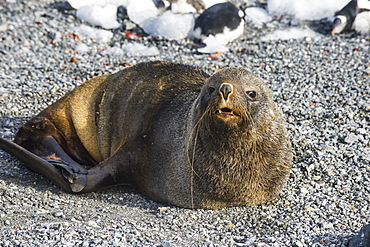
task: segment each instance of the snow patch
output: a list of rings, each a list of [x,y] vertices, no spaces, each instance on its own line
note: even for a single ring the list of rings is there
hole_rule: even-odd
[[[310,37],[309,38],[319,37],[319,34],[308,28],[301,28],[293,27],[285,30],[277,30],[270,33],[262,37],[261,38],[262,41],[279,40],[299,39]]]
[[[292,16],[297,19],[304,20],[317,20],[328,17],[333,16],[337,10],[338,11],[344,7],[350,0],[268,0],[267,4],[267,8],[270,15],[277,16],[288,15]]]
[[[113,34],[111,31],[103,30],[95,28],[85,25],[81,25],[78,27],[76,27],[72,29],[72,32],[79,35],[90,38],[97,41],[97,42],[101,42],[106,43],[110,41],[113,36]]]
[[[258,27],[262,27],[264,23],[267,23],[272,21],[272,18],[265,9],[257,7],[250,7],[245,10],[245,21],[253,23],[254,25]]]
[[[153,1],[151,0],[130,0],[127,6],[127,13],[130,20],[140,26],[145,21],[156,17],[158,13],[158,11]]]
[[[84,6],[78,9],[76,13],[76,16],[82,20],[85,21],[94,26],[100,26],[106,29],[112,29],[120,27],[120,23],[118,22],[117,21],[117,7],[116,5],[108,4],[109,5],[102,6],[94,5],[90,5]]]
[[[210,53],[221,52],[225,52],[229,50],[230,49],[226,46],[219,43],[217,39],[212,35],[210,35],[204,39],[203,42],[207,46],[197,49],[199,53]]]
[[[160,54],[160,53],[157,47],[148,47],[144,45],[137,43],[128,43],[130,44],[125,44],[120,48],[115,46],[103,51],[101,55],[120,56],[134,57],[149,56],[156,56]]]
[[[354,22],[353,27],[356,31],[362,34],[370,34],[370,12],[363,12],[358,14]]]
[[[186,38],[189,34],[193,28],[194,24],[194,16],[191,14],[175,14],[170,11],[166,11],[165,13],[158,17],[144,21],[141,26],[145,32],[155,37],[160,36],[170,40],[178,40]]]

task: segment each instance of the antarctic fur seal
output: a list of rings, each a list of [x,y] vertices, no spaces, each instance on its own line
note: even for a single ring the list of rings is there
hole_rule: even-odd
[[[49,178],[65,190],[78,193],[94,191],[105,187],[124,184],[133,186],[146,196],[155,201],[187,208],[205,208],[212,209],[230,206],[243,206],[263,203],[275,197],[286,182],[292,159],[292,151],[281,110],[273,101],[268,89],[264,82],[246,69],[240,68],[225,68],[211,76],[199,69],[186,65],[157,61],[138,64],[111,75],[104,75],[93,78],[70,92],[24,124],[17,133],[13,142],[0,138],[0,148],[16,157],[31,169]]]

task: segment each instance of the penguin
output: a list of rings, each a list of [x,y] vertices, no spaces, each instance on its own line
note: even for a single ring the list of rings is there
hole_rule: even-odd
[[[153,2],[157,8],[158,9],[165,9],[169,7],[170,3],[168,1],[164,0],[153,0]]]
[[[183,14],[188,13],[198,13],[202,12],[205,8],[205,4],[204,4],[203,0],[152,0],[156,2],[163,2],[166,9],[170,9],[174,13],[179,13]]]
[[[201,14],[196,18],[195,23],[193,30],[193,35],[196,40],[202,41],[209,36],[213,35],[220,44],[225,45],[229,42],[237,38],[243,34],[244,28],[244,13],[237,7],[233,4],[229,2],[222,3],[216,4],[207,9]]]
[[[358,12],[358,5],[357,0],[351,0],[350,2],[339,11],[335,13],[333,24],[332,34],[340,33],[344,31],[350,31],[352,28],[352,26]]]
[[[360,1],[356,0],[351,0],[347,5],[343,7],[340,11],[336,12],[334,17],[333,24],[332,34],[336,34],[339,33],[353,30],[353,26],[356,19],[359,13],[370,10],[369,3],[369,1],[365,0]]]

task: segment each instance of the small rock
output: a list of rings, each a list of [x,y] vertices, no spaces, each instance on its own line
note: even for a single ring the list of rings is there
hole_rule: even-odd
[[[2,24],[0,26],[0,32],[2,32],[6,31],[7,27],[8,28],[6,23]]]
[[[48,38],[52,40],[54,40],[56,37],[56,33],[54,32],[48,32],[47,35]]]
[[[308,189],[304,188],[301,188],[300,191],[302,194],[307,194],[309,192]]]
[[[94,221],[91,220],[87,222],[87,225],[91,227],[98,228],[99,228],[99,225]]]
[[[329,229],[333,228],[333,224],[332,223],[324,222],[322,225],[323,228],[325,229]]]
[[[63,216],[63,212],[61,211],[57,211],[59,212],[55,212],[54,215],[55,217],[59,217]]]
[[[358,137],[352,133],[350,133],[344,140],[345,143],[350,144],[351,144],[357,141],[358,139]]]
[[[368,224],[361,228],[361,229],[358,235],[352,238],[349,243],[348,247],[369,247],[370,245],[370,224]]]
[[[303,247],[304,245],[301,241],[297,240],[293,246],[299,247]]]
[[[75,63],[77,63],[78,59],[79,58],[73,57],[72,57],[70,61],[70,62]]]
[[[364,105],[363,108],[366,112],[370,112],[370,104],[366,104],[368,105]]]
[[[158,212],[161,214],[168,212],[170,209],[170,207],[158,207]]]
[[[171,247],[171,243],[168,241],[165,240],[161,242],[161,246],[164,247]]]
[[[360,128],[355,131],[359,134],[362,134],[363,135],[367,133],[366,130],[367,129],[361,128]]]
[[[75,48],[75,51],[81,53],[85,53],[89,51],[89,47],[85,44],[83,43],[78,44]]]
[[[115,233],[111,236],[114,238],[122,238],[122,234],[118,232]]]

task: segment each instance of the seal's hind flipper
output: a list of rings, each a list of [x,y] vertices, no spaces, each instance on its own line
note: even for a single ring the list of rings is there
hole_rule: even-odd
[[[71,192],[73,191],[69,183],[63,176],[59,169],[55,166],[46,160],[38,156],[26,149],[15,143],[2,138],[0,138],[0,149],[1,149],[17,158],[29,168],[34,171],[43,175],[47,177],[51,180],[56,184],[61,187],[67,191]]]
[[[113,158],[101,163],[89,170],[87,170],[69,157],[52,137],[46,136],[39,144],[47,147],[48,151],[53,153],[44,157],[39,156],[32,152],[15,143],[2,138],[0,138],[0,149],[1,149],[17,158],[30,169],[45,176],[51,180],[57,185],[69,192],[82,193],[95,191],[99,189],[125,183],[125,184],[129,183],[129,171],[121,168],[120,164],[122,160],[126,161],[130,157],[123,154],[114,155]]]
[[[43,145],[47,145],[50,150],[54,150],[59,157],[58,157],[53,154],[46,157],[41,157],[15,143],[2,138],[0,138],[0,148],[17,158],[30,169],[47,177],[59,186],[70,192],[81,192],[86,184],[86,180],[87,170],[77,163],[72,160],[61,148],[57,142],[51,137],[46,137],[43,142]]]

